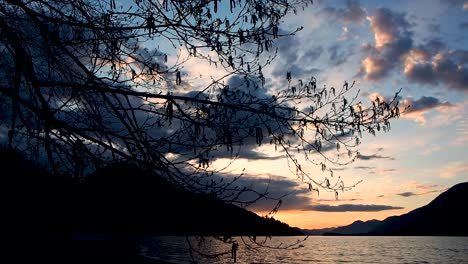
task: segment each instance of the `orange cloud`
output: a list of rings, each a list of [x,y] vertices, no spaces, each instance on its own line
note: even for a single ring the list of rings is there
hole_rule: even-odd
[[[377,58],[373,57],[366,57],[362,62],[362,66],[365,73],[367,79],[372,79],[377,78],[380,76],[384,75],[385,71],[385,62]]]
[[[422,125],[426,125],[426,119],[425,115],[430,112],[434,110],[441,112],[448,112],[455,108],[455,112],[459,112],[458,107],[446,101],[442,102],[437,98],[430,96],[423,96],[418,99],[415,99],[411,97],[408,97],[400,100],[400,111],[403,112],[402,117],[414,120]],[[367,96],[371,101],[375,101],[377,98],[381,101],[385,101],[386,97],[378,93],[372,93]],[[404,108],[407,108],[406,112],[403,113]],[[457,117],[460,115],[454,115]]]
[[[412,34],[409,30],[410,24],[406,21],[405,14],[398,13],[386,8],[380,8],[375,11],[373,16],[367,17],[374,34],[375,45],[368,45],[365,49],[370,52],[370,56],[367,57],[362,61],[361,74],[364,74],[366,80],[377,80],[386,76],[390,71],[392,69],[399,65],[401,58],[412,48]]]
[[[411,97],[405,98],[401,103],[401,108],[403,109],[409,106],[408,110],[402,115],[405,118],[413,119],[414,120],[422,125],[426,125],[426,119],[425,115],[435,109],[440,112],[445,112],[454,107],[455,106],[447,102],[442,102],[438,99],[434,97],[428,96],[423,96],[419,99],[415,100]]]

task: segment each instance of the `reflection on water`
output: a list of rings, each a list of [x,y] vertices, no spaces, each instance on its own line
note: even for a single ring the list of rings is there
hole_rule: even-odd
[[[468,237],[378,237],[354,236],[338,237],[310,236],[302,243],[303,247],[292,250],[279,250],[267,248],[248,249],[243,241],[248,245],[252,245],[246,238],[234,237],[240,243],[237,255],[237,263],[363,263],[468,263]],[[188,263],[191,258],[188,243],[185,237],[151,237],[141,241],[142,252],[145,256],[152,257],[177,263]],[[200,243],[192,236],[188,240],[195,246],[203,247],[204,252],[229,252],[230,246],[209,238]],[[194,254],[193,257],[200,263],[234,263],[230,252],[214,259],[204,259]],[[279,245],[284,246],[295,242],[302,237],[274,237],[267,241],[269,246]],[[263,238],[257,238],[258,242]]]

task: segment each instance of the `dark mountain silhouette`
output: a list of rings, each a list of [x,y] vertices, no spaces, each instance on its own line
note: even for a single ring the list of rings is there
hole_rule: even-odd
[[[466,212],[468,201],[468,182],[464,182],[455,185],[446,191],[442,193],[427,205],[416,209],[404,215],[390,217],[386,219],[377,227],[368,234],[373,235],[422,235],[445,236],[468,236],[468,215]]]
[[[382,221],[376,220],[364,221],[357,221],[347,226],[339,227],[327,232],[322,233],[325,235],[383,235],[440,236],[468,236],[468,216],[465,209],[468,202],[468,182],[463,182],[455,185],[441,194],[428,204],[403,215],[389,217]]]
[[[129,164],[117,164],[98,171],[79,182],[65,176],[52,175],[29,160],[24,159],[19,152],[0,148],[0,165],[3,170],[1,174],[2,224],[2,234],[7,246],[4,250],[12,256],[7,256],[14,263],[50,263],[95,264],[110,263],[114,264],[165,263],[143,257],[138,248],[138,237],[157,235],[217,235],[221,236],[254,235],[260,236],[303,235],[300,231],[272,218],[261,217],[252,212],[218,200],[206,195],[194,194],[182,190],[149,173]]]
[[[338,227],[328,227],[330,228],[314,229],[300,229],[302,232],[308,235],[313,236],[319,236],[324,234],[325,233],[329,232],[333,230]]]
[[[349,235],[364,234],[370,232],[380,225],[383,222],[373,219],[375,220],[364,221],[358,220],[349,225],[335,228],[326,232],[322,233],[325,235]]]
[[[74,181],[67,177],[55,176],[40,168],[14,151],[2,150],[0,154],[0,166],[5,170],[2,174],[2,194],[7,202],[4,212],[11,230],[18,234],[85,233],[116,234],[175,235],[275,235],[304,235],[300,231],[272,218],[262,217],[252,212],[234,205],[225,203],[207,195],[195,194],[179,189],[156,176],[129,164],[116,164],[98,171],[79,182]]]

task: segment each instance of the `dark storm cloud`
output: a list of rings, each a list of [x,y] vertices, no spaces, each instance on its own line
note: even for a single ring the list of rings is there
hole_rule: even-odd
[[[429,110],[438,107],[442,106],[449,107],[454,106],[448,102],[442,102],[438,99],[434,97],[428,96],[423,96],[419,99],[417,100],[405,99],[406,103],[410,105],[410,107],[407,111],[406,113],[419,112]]]
[[[400,59],[411,49],[413,44],[412,33],[409,29],[410,25],[407,21],[404,13],[398,13],[386,8],[378,8],[370,19],[370,24],[374,33],[375,41],[375,46],[366,46],[367,52],[371,54],[363,60],[360,75],[364,75],[367,80],[378,80],[387,76],[393,68],[399,65]]]
[[[380,211],[389,210],[404,209],[404,207],[395,206],[381,205],[376,205],[372,204],[368,205],[364,204],[344,204],[335,206],[329,205],[320,204],[316,205],[312,205],[308,206],[305,210],[310,211],[334,212],[376,212]]]
[[[325,14],[341,20],[345,23],[347,24],[352,23],[360,24],[361,23],[365,20],[367,14],[366,10],[362,7],[358,1],[348,0],[346,3],[346,7],[344,8],[340,8],[326,7],[324,10]]]

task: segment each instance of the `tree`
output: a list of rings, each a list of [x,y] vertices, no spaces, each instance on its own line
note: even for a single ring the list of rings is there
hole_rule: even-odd
[[[299,32],[286,32],[279,27],[285,16],[311,4],[311,0],[268,1],[254,0],[202,0],[194,1],[172,0],[97,1],[79,0],[34,1],[2,0],[0,10],[0,97],[1,117],[0,130],[5,144],[23,151],[35,159],[43,159],[54,173],[68,174],[79,179],[89,172],[117,161],[128,161],[156,171],[162,177],[183,188],[194,192],[207,193],[229,202],[250,203],[268,194],[236,185],[236,177],[228,181],[214,176],[221,170],[212,166],[213,160],[222,155],[235,159],[243,146],[252,147],[268,144],[277,151],[283,152],[290,163],[292,172],[312,191],[322,189],[335,192],[353,187],[334,177],[331,165],[343,165],[354,161],[359,154],[357,147],[364,132],[389,131],[391,119],[399,116],[398,93],[390,102],[377,98],[367,106],[357,100],[357,93],[351,93],[354,83],[345,82],[341,88],[320,86],[315,77],[306,80],[293,80],[294,73],[284,72],[288,86],[267,90],[263,69],[275,58],[275,40]],[[209,62],[213,67],[224,70],[226,74],[201,86],[183,66],[193,58]],[[302,169],[297,155],[301,155],[331,175],[322,181]],[[254,192],[258,197],[247,201],[240,198],[247,192]]]

